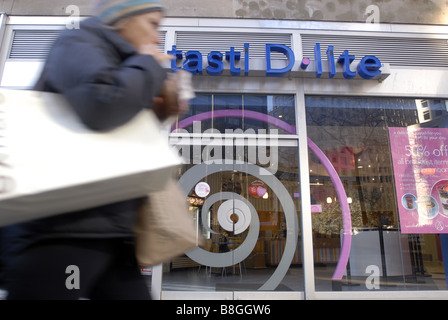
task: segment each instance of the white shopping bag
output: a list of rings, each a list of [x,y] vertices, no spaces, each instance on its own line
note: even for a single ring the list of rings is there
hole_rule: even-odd
[[[151,111],[144,110],[128,123],[112,131],[104,133],[95,132],[86,128],[79,120],[63,97],[57,94],[20,90],[0,89],[0,226],[16,223],[57,214],[76,211],[106,204],[144,196],[150,192],[162,189],[175,168],[181,163],[180,159],[170,147],[160,132],[160,124]]]

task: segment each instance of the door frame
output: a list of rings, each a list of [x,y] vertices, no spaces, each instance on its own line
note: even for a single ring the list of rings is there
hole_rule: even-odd
[[[298,151],[299,170],[300,202],[301,219],[300,223],[301,229],[304,291],[279,292],[273,291],[224,291],[220,292],[206,291],[162,291],[163,269],[162,265],[154,266],[152,273],[152,284],[151,288],[153,299],[160,300],[263,300],[298,300],[313,299],[315,295],[313,246],[311,212],[311,201],[309,181],[308,148],[307,137],[304,88],[303,83],[303,79],[295,79],[293,80],[287,80],[287,84],[282,90],[278,90],[275,94],[291,94],[295,96],[296,131],[296,136],[279,136],[285,145],[291,146],[291,141],[296,144]],[[229,93],[240,94],[251,93],[251,91],[244,89],[246,85],[250,87],[254,86],[251,79],[241,80],[243,91],[227,90],[221,87],[221,90],[208,90],[200,86],[203,82],[194,85],[198,88],[197,92],[212,93]],[[253,90],[260,94],[273,94],[271,90]],[[280,80],[281,84],[286,81]]]

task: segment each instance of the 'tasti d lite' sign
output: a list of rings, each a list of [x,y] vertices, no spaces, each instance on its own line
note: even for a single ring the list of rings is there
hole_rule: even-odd
[[[358,78],[369,80],[375,79],[382,81],[390,74],[389,65],[383,63],[374,55],[365,55],[357,63],[355,55],[350,54],[349,50],[344,50],[342,54],[335,55],[333,46],[328,46],[326,53],[322,55],[321,45],[317,42],[314,49],[314,61],[306,56],[300,61],[296,61],[294,51],[284,44],[266,44],[265,59],[250,58],[250,44],[246,43],[244,47],[244,52],[237,52],[233,46],[226,52],[212,51],[205,56],[200,51],[188,51],[184,53],[174,45],[167,53],[177,57],[171,63],[172,71],[183,69],[194,74],[216,76],[227,74],[234,76],[257,76],[280,77],[286,76],[291,77],[302,77],[351,79]],[[273,53],[277,53],[277,56],[273,57]]]

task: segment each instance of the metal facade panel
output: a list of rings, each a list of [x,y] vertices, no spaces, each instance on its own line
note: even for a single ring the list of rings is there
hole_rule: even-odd
[[[334,46],[335,55],[336,59],[345,49],[360,59],[366,55],[372,55],[376,56],[384,63],[388,63],[394,66],[431,67],[448,67],[448,44],[446,39],[424,38],[394,37],[365,36],[328,35],[302,34],[303,55],[309,57],[314,57],[314,47],[317,42],[321,44],[322,55],[326,49],[330,45]]]

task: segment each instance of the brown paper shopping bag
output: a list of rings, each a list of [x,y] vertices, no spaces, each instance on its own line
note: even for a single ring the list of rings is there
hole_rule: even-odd
[[[170,179],[163,190],[149,193],[147,202],[140,212],[138,221],[135,229],[136,233],[136,254],[139,264],[143,267],[151,266],[166,262],[200,245],[202,237],[200,236],[189,211],[186,201],[186,196],[179,187],[176,181]]]

